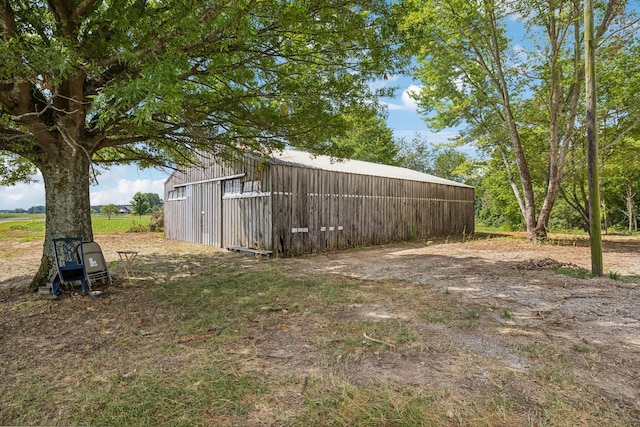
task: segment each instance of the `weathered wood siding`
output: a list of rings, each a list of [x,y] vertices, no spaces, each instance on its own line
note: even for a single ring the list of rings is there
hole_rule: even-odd
[[[470,187],[332,171],[283,163],[267,164],[248,158],[244,163],[231,166],[213,164],[206,168],[192,168],[185,172],[172,174],[165,184],[165,236],[169,239],[180,240],[220,247],[237,246],[269,250],[286,255],[290,255],[432,237],[460,235],[474,231],[474,189]],[[243,191],[230,191],[234,185],[241,185]]]
[[[179,240],[219,247],[234,246],[268,248],[272,247],[271,216],[271,201],[269,192],[262,190],[268,187],[267,177],[260,162],[250,159],[243,164],[228,165],[214,164],[206,168],[195,167],[183,172],[174,172],[165,183],[165,235],[167,239]],[[260,190],[238,194],[225,194],[226,182],[235,180],[257,182]],[[180,194],[184,193],[184,197],[176,197],[176,191]]]
[[[262,193],[262,195],[256,195],[227,198],[223,199],[223,209],[224,227],[223,246],[236,246],[259,249],[265,249],[269,250],[272,246],[271,219],[271,195]]]
[[[440,236],[451,236],[474,232],[474,192],[473,188],[373,176],[336,172],[277,164],[272,166],[273,222],[273,250],[286,255],[290,255],[359,246],[377,245],[392,242]]]

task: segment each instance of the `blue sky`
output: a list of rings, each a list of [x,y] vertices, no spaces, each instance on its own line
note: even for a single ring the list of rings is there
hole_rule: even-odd
[[[163,197],[163,184],[169,173],[151,169],[141,170],[134,166],[117,166],[100,172],[97,185],[93,185],[90,190],[91,205],[99,205],[113,203],[118,205],[129,204],[135,192],[156,193]],[[417,105],[407,93],[419,88],[410,78],[401,76],[391,76],[389,80],[377,82],[374,84],[398,87],[395,98],[383,99],[388,109],[388,126],[393,130],[396,137],[404,137],[409,140],[417,133],[421,134],[433,143],[445,142],[453,134],[444,132],[436,135],[430,133],[416,111]],[[20,184],[10,187],[0,187],[0,210],[20,208],[24,209],[45,204],[45,191],[41,176],[36,176],[37,182],[29,184]]]

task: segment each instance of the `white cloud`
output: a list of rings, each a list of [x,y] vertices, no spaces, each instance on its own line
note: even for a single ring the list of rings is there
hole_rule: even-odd
[[[159,180],[141,179],[133,180],[119,179],[116,187],[101,189],[97,191],[92,191],[90,194],[91,205],[95,205],[114,204],[118,205],[129,204],[133,197],[137,192],[148,193],[154,193],[159,194],[163,199],[164,189],[164,179]]]
[[[458,136],[458,132],[454,130],[446,130],[438,132],[434,132],[426,130],[398,129],[393,131],[396,138],[403,138],[408,141],[410,141],[417,135],[426,140],[432,144],[436,144],[445,143]]]
[[[400,103],[394,103],[386,102],[382,103],[390,110],[416,111],[418,108],[418,104],[411,94],[419,94],[421,87],[414,84],[410,84],[402,93],[400,99]]]
[[[27,209],[33,206],[45,206],[45,190],[44,185],[41,181],[33,183],[29,184],[20,183],[9,187],[0,187],[0,210],[12,210],[18,208]]]
[[[90,187],[90,199],[91,205],[99,205],[112,203],[120,205],[129,204],[135,192],[152,193],[159,194],[163,198],[166,173],[153,170],[140,170],[133,166],[117,166],[107,170],[99,170],[98,184]],[[38,181],[30,184],[21,183],[14,186],[0,186],[0,210],[27,209],[34,206],[45,206],[45,190],[41,174],[39,173],[33,178]]]
[[[388,87],[391,83],[397,82],[399,80],[400,76],[396,74],[397,75],[386,75],[386,78],[382,79],[375,80],[369,83],[369,87],[374,91],[380,89]]]

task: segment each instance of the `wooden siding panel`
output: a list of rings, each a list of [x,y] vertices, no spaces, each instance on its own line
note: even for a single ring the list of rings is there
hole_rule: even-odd
[[[183,174],[173,174],[165,185],[165,236],[170,239],[190,241],[213,245],[255,246],[288,255],[386,243],[396,241],[471,233],[474,227],[473,188],[330,171],[279,164],[266,166],[250,160],[243,167],[214,165],[208,169],[192,169]],[[264,195],[252,197],[223,198],[223,182],[208,182],[186,185],[187,200],[167,200],[168,191],[175,186],[244,173],[247,180],[260,180]]]

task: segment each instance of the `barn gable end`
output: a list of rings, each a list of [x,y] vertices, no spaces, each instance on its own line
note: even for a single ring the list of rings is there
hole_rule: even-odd
[[[195,167],[183,172],[174,172],[165,183],[165,236],[169,239],[186,241],[221,247],[237,246],[271,251],[285,255],[292,255],[440,236],[451,236],[474,232],[474,191],[472,187],[406,169],[357,161],[336,162],[325,156],[314,157],[305,152],[285,151],[266,161],[247,155],[244,161],[231,165],[212,163],[205,167]]]

